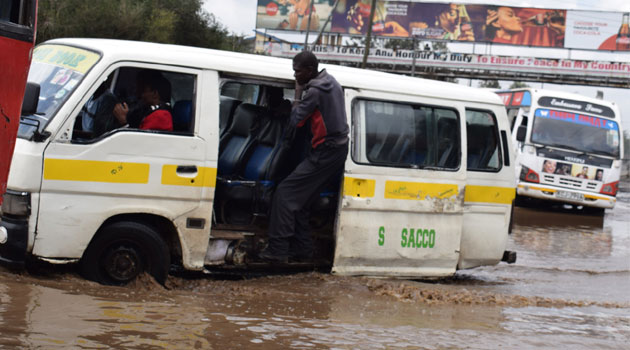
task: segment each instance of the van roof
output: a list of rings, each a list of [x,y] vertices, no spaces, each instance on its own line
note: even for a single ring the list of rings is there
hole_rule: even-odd
[[[193,47],[133,41],[106,39],[74,38],[48,40],[45,44],[60,44],[84,48],[102,53],[104,58],[112,62],[124,60],[142,61],[215,70],[228,73],[234,73],[288,80],[293,80],[292,61],[289,59]],[[328,64],[321,64],[319,68],[326,68],[343,86],[352,88],[381,91],[446,99],[478,102],[496,105],[503,105],[502,101],[495,93],[457,84],[374,71]]]

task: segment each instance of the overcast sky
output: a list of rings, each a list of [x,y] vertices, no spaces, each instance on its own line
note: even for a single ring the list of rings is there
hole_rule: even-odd
[[[205,0],[204,8],[213,15],[232,32],[247,36],[252,35],[255,28],[257,0]],[[504,0],[500,1],[484,0],[467,0],[461,2],[468,4],[496,4],[523,7],[557,8],[598,11],[630,12],[630,0]],[[533,87],[540,87],[578,93],[595,97],[597,90],[603,90],[605,99],[615,102],[620,106],[624,129],[630,129],[630,89],[618,89],[595,87],[565,86],[546,84],[527,83]],[[592,55],[587,59],[598,60],[612,60],[630,62],[630,54],[616,54],[613,59],[607,54],[598,55],[598,53],[585,51],[579,52],[574,51],[570,58],[579,59],[586,59],[585,55]],[[549,49],[538,50],[543,54],[528,52],[523,48],[518,54],[513,46],[509,51],[516,55],[545,57],[544,50],[550,53]],[[432,0],[427,2],[452,2],[446,1]],[[502,87],[506,88],[510,84],[506,81]],[[494,54],[504,54],[495,50]],[[451,51],[458,51],[452,47]]]

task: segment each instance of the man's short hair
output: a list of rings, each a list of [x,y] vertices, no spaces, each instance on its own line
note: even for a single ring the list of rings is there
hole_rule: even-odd
[[[312,67],[315,72],[319,71],[318,70],[318,60],[317,58],[312,52],[308,51],[303,51],[294,56],[293,61],[295,64],[301,67]]]
[[[144,87],[148,86],[150,88],[157,91],[160,96],[161,102],[171,102],[171,85],[169,81],[158,71],[152,70],[143,70],[138,73],[138,78],[139,84]]]

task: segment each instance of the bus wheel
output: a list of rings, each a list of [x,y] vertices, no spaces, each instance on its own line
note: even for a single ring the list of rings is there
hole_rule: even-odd
[[[170,255],[168,247],[164,241],[154,229],[146,225],[134,222],[117,222],[102,228],[86,249],[80,263],[81,271],[85,278],[107,285],[125,285],[134,279],[143,272],[147,272],[161,284],[165,282],[170,264]]]

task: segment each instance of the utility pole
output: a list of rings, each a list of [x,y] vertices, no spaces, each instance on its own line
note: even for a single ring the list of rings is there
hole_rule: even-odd
[[[376,8],[376,0],[372,0],[368,25],[367,31],[366,42],[363,60],[362,63],[361,68],[365,69],[367,64],[368,57],[371,44],[371,37],[373,24],[373,20]]]

